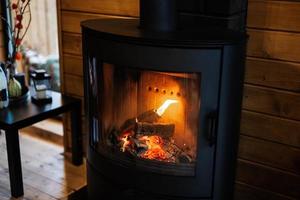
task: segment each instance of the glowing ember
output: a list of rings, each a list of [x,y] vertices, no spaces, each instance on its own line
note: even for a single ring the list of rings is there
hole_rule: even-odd
[[[120,130],[113,130],[109,138],[109,145],[116,147],[122,152],[126,152],[126,155],[130,155],[134,157],[165,162],[177,163],[180,162],[185,163],[194,161],[186,151],[186,145],[184,145],[185,149],[183,149],[177,146],[173,137],[175,130],[175,123],[164,123],[160,122],[162,116],[169,107],[169,106],[179,102],[176,100],[167,99],[157,110],[152,109],[141,114],[137,116],[139,117],[129,119],[124,122]]]
[[[161,137],[157,136],[144,136],[139,140],[145,141],[147,146],[147,150],[141,157],[148,159],[165,160],[167,157],[165,150],[164,151],[162,147],[163,145],[163,140]]]
[[[162,116],[166,110],[170,105],[179,102],[176,100],[171,100],[170,99],[166,100],[157,110],[156,113],[160,116]]]
[[[130,140],[129,139],[130,133],[125,133],[120,139],[123,143],[121,147],[121,151],[124,152],[125,152],[127,146],[130,145]]]

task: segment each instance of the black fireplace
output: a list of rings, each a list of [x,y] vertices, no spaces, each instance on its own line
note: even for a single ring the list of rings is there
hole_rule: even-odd
[[[141,0],[141,21],[133,19],[118,19],[90,20],[82,23],[85,85],[85,97],[90,136],[87,159],[88,175],[88,191],[90,200],[103,199],[200,199],[215,200],[232,199],[237,152],[243,80],[246,37],[244,33],[215,28],[189,29],[178,28],[174,3],[174,0]]]

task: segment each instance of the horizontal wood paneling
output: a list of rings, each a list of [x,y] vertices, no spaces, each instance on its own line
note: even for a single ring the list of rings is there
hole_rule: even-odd
[[[246,63],[246,71],[245,82],[248,83],[277,88],[295,91],[300,93],[300,64],[291,62],[286,62],[264,59],[254,58],[248,57]]]
[[[81,35],[77,34],[65,33],[63,33],[62,38],[62,49],[63,53],[65,53],[77,55],[81,56],[82,54],[82,42]]]
[[[71,95],[82,96],[84,95],[83,86],[83,78],[80,76],[76,76],[68,74],[64,74],[64,88],[65,93]]]
[[[64,72],[68,74],[76,75],[81,76],[83,75],[83,61],[81,56],[70,55],[68,54],[64,54],[63,57],[63,62]]]
[[[62,14],[62,30],[67,32],[80,33],[81,33],[81,29],[80,22],[91,19],[101,19],[110,18],[114,16],[110,16],[98,14],[93,14],[87,13],[75,12],[63,11]]]
[[[300,114],[300,37],[300,28],[298,11],[300,2],[293,1],[249,0],[248,31],[250,36],[248,47],[248,55],[246,73],[246,80],[241,127],[240,157],[251,161],[239,160],[236,192],[236,199],[241,200],[295,200],[300,198],[298,189],[300,180],[298,175],[300,138]],[[96,0],[61,0],[62,28],[62,47],[64,63],[65,85],[67,93],[78,96],[83,96],[82,83],[82,61],[80,21],[93,18],[98,18],[126,16],[138,17],[138,0]],[[69,129],[66,135],[70,136]]]
[[[248,44],[248,56],[245,80],[246,84],[245,87],[243,107],[249,111],[244,110],[242,114],[241,129],[242,136],[240,142],[239,157],[252,161],[254,162],[243,161],[239,161],[237,180],[246,183],[242,188],[237,185],[237,196],[241,199],[273,199],[291,199],[295,200],[300,198],[299,188],[300,180],[299,174],[300,170],[299,152],[300,140],[300,126],[299,117],[300,105],[299,101],[300,95],[300,58],[299,53],[300,33],[300,2],[292,1],[250,0],[248,6],[248,33],[250,36]],[[266,166],[272,166],[283,170],[272,168]],[[253,136],[255,138],[244,136],[243,135]],[[266,193],[260,191],[270,191]]]
[[[243,110],[242,114],[241,123],[241,133],[244,135],[252,136],[254,137],[289,145],[300,148],[300,125],[299,121],[290,120],[258,113]]]
[[[295,33],[275,31],[248,29],[248,34],[250,35],[248,45],[248,56],[252,56],[266,58],[277,59],[291,61],[300,62],[300,58],[299,54],[300,50],[300,33]]]
[[[300,94],[279,90],[249,85],[245,85],[244,92],[243,104],[243,108],[249,110],[278,116],[291,119],[300,120]]]
[[[297,200],[274,192],[269,191],[256,187],[242,183],[236,183],[235,197],[234,200]]]
[[[247,23],[248,27],[261,28],[281,30],[290,31],[296,31],[300,32],[300,2],[295,1],[291,2],[287,1],[280,1],[258,0],[251,0],[248,4],[248,16]]]
[[[245,136],[240,136],[239,153],[239,157],[244,159],[253,161],[268,165],[274,167],[282,169],[300,175],[300,149],[281,144],[276,143],[262,140],[251,137]]]
[[[239,160],[237,168],[237,181],[241,182],[261,188],[266,190],[273,191],[280,194],[292,197],[296,199],[300,199],[300,176],[288,173],[284,171],[272,168],[252,162],[247,161],[243,160]],[[270,197],[266,199],[271,199]]]
[[[61,8],[64,10],[71,10],[83,12],[89,12],[107,14],[115,15],[132,16],[138,16],[139,14],[139,0],[96,0],[84,0],[84,2],[81,0],[62,0],[61,3]]]

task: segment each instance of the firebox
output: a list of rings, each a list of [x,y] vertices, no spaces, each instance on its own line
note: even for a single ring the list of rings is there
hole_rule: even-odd
[[[102,129],[100,138],[95,138],[97,149],[111,158],[116,159],[120,163],[140,162],[140,168],[146,171],[181,176],[188,175],[192,176],[195,175],[195,163],[197,155],[197,141],[200,106],[200,87],[201,73],[178,73],[136,69],[128,67],[124,67],[116,66],[111,64],[103,63],[102,69],[103,77],[103,87],[100,102],[102,102]]]
[[[200,199],[215,200],[232,199],[239,130],[240,113],[242,94],[246,37],[244,33],[227,30],[210,29],[192,30],[176,29],[165,27],[158,31],[161,27],[148,28],[147,17],[140,25],[137,19],[101,19],[82,22],[83,33],[85,96],[89,133],[90,135],[87,160],[88,174],[88,189],[89,199],[164,199]]]

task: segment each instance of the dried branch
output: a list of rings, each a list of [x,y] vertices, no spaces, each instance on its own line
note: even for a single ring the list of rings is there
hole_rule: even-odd
[[[28,7],[29,11],[29,21],[26,28],[24,33],[21,38],[22,42],[25,36],[28,31],[29,27],[31,23],[32,17],[31,13],[31,9],[29,5]],[[27,2],[26,6],[30,4],[28,4],[30,1],[31,0],[28,0],[28,3]]]
[[[13,63],[14,61],[20,45],[28,31],[32,18],[31,12],[30,5],[31,0],[24,1],[19,0],[15,3],[11,3],[11,1],[9,0],[8,1],[7,9],[9,9],[11,14],[14,10],[15,17],[15,21],[14,19],[11,24],[7,21],[9,20],[1,16],[1,18],[5,23],[10,31],[8,33],[7,31],[8,37],[13,47],[12,54],[9,60]],[[25,13],[26,15],[28,14],[29,15],[29,19],[27,25],[23,25],[22,21],[24,18]]]

